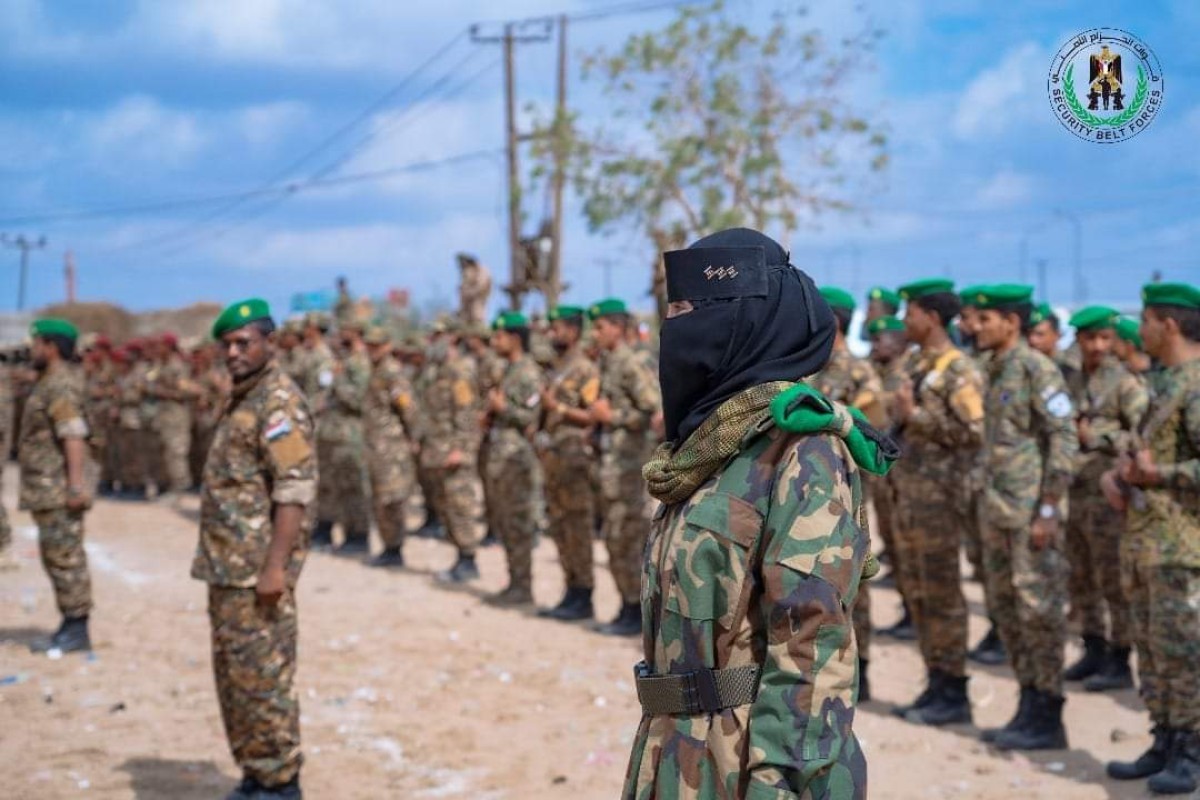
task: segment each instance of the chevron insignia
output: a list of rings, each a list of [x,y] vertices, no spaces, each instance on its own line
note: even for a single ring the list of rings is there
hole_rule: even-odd
[[[715,267],[709,266],[704,271],[705,278],[710,281],[715,279],[719,281],[728,278],[734,278],[739,274],[737,270],[734,266],[722,267]]]

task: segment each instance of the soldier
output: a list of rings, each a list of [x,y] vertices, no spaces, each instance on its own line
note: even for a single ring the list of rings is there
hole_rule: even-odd
[[[468,357],[473,360],[478,383],[476,390],[480,398],[486,398],[499,386],[507,367],[505,361],[490,345],[491,331],[486,325],[466,327],[462,334]],[[489,546],[498,542],[498,532],[501,524],[498,519],[498,505],[493,499],[493,494],[503,490],[493,482],[493,474],[487,467],[492,441],[489,431],[485,429],[480,445],[477,468],[481,477],[484,494],[484,510],[487,529],[482,545]],[[496,479],[503,482],[504,476],[497,474]]]
[[[362,338],[362,328],[357,322],[349,322],[340,326],[338,359],[333,366],[333,379],[327,405],[317,429],[317,438],[324,475],[318,490],[319,525],[322,531],[331,530],[334,523],[343,525],[344,540],[336,553],[347,556],[366,556],[369,551],[370,513],[363,427],[363,403],[371,373],[371,366]]]
[[[828,362],[819,373],[808,378],[808,383],[828,398],[863,412],[873,424],[886,425],[882,383],[868,360],[857,358],[850,352],[846,340],[856,303],[849,293],[835,287],[823,287],[819,292],[832,309],[838,324],[833,350]],[[854,620],[860,667],[860,698],[865,701],[871,699],[868,671],[871,633],[869,585],[864,582],[857,593]],[[909,638],[912,634],[904,632],[904,618],[897,626],[888,630],[889,635]]]
[[[1061,370],[1065,379],[1080,368],[1078,343],[1073,343],[1067,351],[1059,349],[1062,324],[1060,319],[1055,313],[1049,303],[1042,303],[1033,308],[1030,317],[1030,328],[1026,336],[1030,347],[1051,359]]]
[[[1151,359],[1144,351],[1137,320],[1122,316],[1118,321],[1115,328],[1117,336],[1117,340],[1114,345],[1114,352],[1126,369],[1140,379],[1144,380],[1145,376],[1151,371],[1152,365]]]
[[[536,534],[534,477],[538,466],[535,451],[527,433],[535,428],[541,410],[542,372],[528,352],[530,330],[527,318],[517,311],[500,314],[493,326],[492,348],[506,365],[499,384],[491,389],[485,400],[491,440],[487,466],[492,487],[498,536],[505,550],[509,575],[509,585],[501,592],[488,598],[491,603],[504,606],[516,606],[532,603],[532,555]]]
[[[97,494],[101,496],[112,496],[117,473],[117,462],[114,457],[115,387],[116,372],[113,360],[114,352],[110,342],[106,336],[97,336],[84,361],[89,425],[95,437],[99,448],[98,457],[100,473]]]
[[[1030,286],[996,285],[982,288],[975,297],[979,313],[977,344],[992,353],[988,368],[984,454],[986,484],[982,500],[981,540],[990,607],[1022,690],[1017,713],[1004,728],[984,731],[984,739],[1004,750],[1062,749],[1068,745],[1062,722],[1062,682],[1067,566],[1063,545],[1066,498],[1078,445],[1073,422],[1074,410],[1061,373],[1050,359],[1026,345],[1025,336],[1032,307]]]
[[[167,477],[166,492],[176,496],[186,491],[191,485],[188,457],[190,452],[192,431],[191,404],[199,394],[198,387],[191,381],[189,369],[178,350],[178,340],[172,333],[162,335],[158,350],[158,362],[155,379],[148,389],[157,399],[156,425],[163,447],[163,460]]]
[[[230,378],[223,365],[223,359],[215,359],[215,350],[218,346],[200,345],[193,354],[193,370],[192,379],[199,391],[193,405],[193,445],[191,449],[190,462],[193,486],[199,487],[202,481],[203,469],[215,432],[219,414],[230,388]]]
[[[880,316],[865,324],[864,329],[871,344],[870,359],[881,378],[883,404],[886,409],[891,409],[893,396],[908,379],[906,368],[908,343],[905,338],[903,322],[893,316]],[[898,575],[897,556],[893,536],[895,503],[895,486],[891,476],[877,477],[868,474],[865,480],[876,514],[877,524],[875,529],[884,545],[887,559],[892,566],[892,575]],[[905,597],[904,588],[897,584],[901,597]],[[911,619],[906,605],[905,618]],[[873,293],[882,291],[877,288]]]
[[[340,328],[350,324],[356,323],[354,302],[348,288],[347,278],[340,275],[337,279],[337,297],[334,307],[334,317],[338,327]]]
[[[605,635],[634,636],[642,631],[640,591],[641,559],[650,525],[646,487],[641,470],[654,448],[652,421],[659,412],[661,400],[656,376],[646,370],[643,363],[626,342],[626,330],[632,321],[624,302],[617,299],[606,299],[590,307],[589,316],[593,324],[593,335],[602,352],[600,396],[590,407],[591,422],[600,429],[600,480],[604,509],[604,527],[610,567],[622,604],[616,619],[595,629]]]
[[[1157,794],[1185,794],[1196,791],[1200,770],[1200,682],[1196,665],[1200,658],[1200,501],[1200,288],[1176,282],[1145,285],[1140,332],[1147,352],[1165,368],[1155,388],[1135,452],[1123,454],[1116,470],[1104,476],[1102,485],[1113,507],[1127,513],[1127,531],[1121,542],[1125,590],[1133,616],[1141,693],[1153,725],[1154,745],[1133,762],[1111,762],[1107,769],[1110,777],[1127,780],[1149,777],[1148,787]]]
[[[475,556],[483,532],[482,485],[477,466],[481,435],[480,420],[483,409],[477,391],[478,382],[473,362],[462,354],[455,334],[446,331],[429,348],[430,378],[424,382],[420,404],[424,421],[421,427],[420,462],[428,477],[430,493],[427,497],[445,524],[446,531],[457,552],[455,564],[435,576],[440,582],[461,584],[479,577]]]
[[[539,442],[545,478],[549,536],[557,546],[566,589],[558,606],[541,611],[541,615],[564,621],[591,619],[594,615],[592,599],[594,584],[592,533],[595,515],[595,497],[590,476],[593,455],[590,440],[591,423],[590,408],[599,397],[600,377],[596,364],[583,353],[582,342],[585,310],[575,306],[560,306],[551,311],[550,339],[558,358],[549,383],[542,391],[543,422]]]
[[[222,411],[204,471],[198,544],[190,575],[208,584],[208,608],[212,632],[213,669],[222,716],[232,755],[243,772],[243,782],[226,800],[302,797],[299,776],[301,766],[299,701],[295,686],[297,618],[295,591],[307,551],[317,479],[312,420],[303,394],[273,361],[272,335],[274,327],[266,301],[252,299],[230,305],[214,322],[211,335],[221,344],[234,387]]]
[[[304,332],[303,321],[298,319],[289,319],[284,322],[277,333],[276,348],[276,361],[278,365],[298,386],[302,386],[305,378],[305,350],[301,345]]]
[[[934,726],[972,722],[967,690],[968,611],[961,584],[960,547],[970,501],[961,478],[978,459],[984,432],[982,378],[972,359],[953,346],[948,331],[961,306],[950,280],[929,279],[907,284],[899,290],[907,304],[904,323],[907,338],[920,348],[913,358],[909,376],[894,395],[892,412],[904,449],[904,459],[891,474],[897,493],[896,533],[901,579],[912,613],[927,677],[927,689],[910,705],[897,708],[897,714],[914,723]]]
[[[401,366],[391,354],[391,339],[381,326],[371,326],[364,337],[371,363],[371,373],[363,405],[363,421],[371,486],[371,494],[383,549],[370,563],[376,567],[404,567],[402,550],[406,532],[406,504],[412,495],[416,484],[413,442],[419,440],[413,387]]]
[[[492,279],[490,271],[472,255],[460,252],[456,257],[460,271],[459,298],[459,321],[466,326],[475,326],[484,325],[486,308],[492,289]]]
[[[884,472],[896,449],[852,411],[795,381],[823,366],[833,345],[837,322],[808,277],[789,265],[780,245],[753,231],[724,231],[665,257],[669,306],[662,329],[661,366],[666,443],[657,450],[644,470],[653,496],[661,502],[643,565],[644,660],[636,669],[641,714],[622,798],[864,798],[867,794],[865,757],[854,735],[856,648],[849,608],[871,560],[860,468]],[[719,282],[707,279],[716,263],[731,273]]]
[[[2,477],[3,466],[8,460],[12,442],[14,416],[12,383],[7,364],[0,364],[0,449],[0,477]],[[10,522],[4,505],[0,500],[0,571],[15,569],[17,565],[11,553],[12,533]]]
[[[1067,385],[1076,409],[1080,455],[1069,497],[1070,516],[1067,525],[1066,540],[1070,571],[1069,595],[1072,612],[1080,617],[1085,654],[1063,674],[1066,681],[1083,681],[1088,691],[1133,688],[1129,659],[1132,645],[1129,610],[1121,585],[1120,542],[1124,526],[1121,518],[1111,512],[1100,488],[1100,478],[1120,453],[1130,452],[1135,433],[1148,407],[1148,395],[1142,383],[1122,366],[1111,352],[1116,339],[1114,328],[1119,316],[1114,309],[1092,305],[1075,313],[1070,320],[1082,353],[1081,370],[1068,373]]]
[[[870,326],[875,320],[886,317],[895,318],[902,302],[901,296],[896,292],[881,286],[876,286],[869,290],[867,296],[867,305],[862,330],[862,339],[867,340],[871,339]]]
[[[84,380],[73,363],[78,332],[71,323],[58,319],[39,319],[31,327],[33,365],[39,375],[23,409],[17,458],[21,469],[20,508],[30,511],[37,528],[42,562],[52,584],[63,623],[48,641],[36,644],[34,650],[71,652],[91,649],[88,622],[92,606],[91,582],[84,545],[84,514],[91,504],[85,477],[89,431],[86,420]]]
[[[144,366],[141,362],[142,346],[140,340],[132,340],[126,344],[123,358],[117,362],[116,402],[117,407],[116,434],[116,448],[120,466],[116,474],[121,486],[121,497],[134,500],[145,499],[149,480],[148,453],[149,442],[144,435],[143,396],[145,389],[145,377]]]
[[[141,356],[133,368],[140,388],[141,405],[139,411],[141,422],[138,437],[144,448],[144,459],[147,483],[153,483],[155,496],[165,492],[167,485],[162,437],[158,427],[158,410],[159,402],[155,389],[159,376],[161,343],[156,339],[148,337],[139,342],[141,346]]]
[[[316,425],[317,437],[318,463],[329,464],[333,456],[331,449],[332,442],[320,436],[323,419],[330,405],[330,396],[334,381],[335,359],[333,353],[325,339],[329,324],[327,316],[319,312],[309,312],[304,319],[303,353],[301,357],[303,380],[299,386],[305,395]],[[337,509],[329,506],[333,499],[328,489],[323,491],[318,487],[317,521],[312,538],[312,548],[320,550],[332,547],[332,530]]]

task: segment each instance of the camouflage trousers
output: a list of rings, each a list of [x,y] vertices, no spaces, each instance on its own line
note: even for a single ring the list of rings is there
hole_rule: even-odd
[[[140,435],[140,439],[145,449],[142,457],[146,473],[146,480],[155,484],[156,488],[160,491],[164,490],[169,484],[166,472],[162,436],[155,427],[156,423],[144,423]]]
[[[5,508],[0,502],[0,554],[11,546],[12,540],[12,533],[10,521]],[[2,486],[3,468],[4,461],[7,461],[7,452],[0,456],[0,486]]]
[[[532,554],[536,538],[535,483],[534,477],[538,470],[535,453],[531,444],[517,431],[506,430],[501,432],[490,448],[487,461],[489,482],[492,487],[491,501],[497,534],[505,550],[511,587],[528,590],[532,588]]]
[[[1200,673],[1196,666],[1200,658],[1200,568],[1151,566],[1133,561],[1124,568],[1124,584],[1133,622],[1133,638],[1137,649],[1140,693],[1155,724],[1183,730],[1200,731]]]
[[[483,494],[483,510],[487,533],[498,535],[500,527],[497,510],[493,498],[497,490],[495,486],[496,482],[488,466],[490,453],[492,448],[490,432],[484,436],[480,446],[477,462],[477,469],[480,476]]]
[[[876,523],[872,530],[872,536],[882,543],[892,566],[893,573],[898,574],[897,552],[894,544],[895,536],[896,489],[891,476],[878,476],[864,473],[864,486],[871,499],[875,512]],[[903,596],[903,588],[897,584]]]
[[[897,505],[896,520],[897,584],[904,587],[905,597],[917,632],[920,651],[927,671],[939,670],[957,678],[965,675],[968,644],[968,611],[961,584],[960,547],[962,531],[970,525],[961,508],[961,486],[906,473],[896,476],[901,500]]]
[[[159,406],[158,431],[162,447],[162,457],[167,489],[177,492],[186,491],[191,485],[191,473],[189,459],[192,432],[191,415],[188,409],[178,404],[164,404]]]
[[[93,608],[91,582],[84,542],[83,514],[62,509],[52,509],[32,512],[33,519],[38,529],[39,549],[43,566],[52,584],[58,609],[65,618],[76,618],[87,616]]]
[[[407,530],[408,501],[416,485],[415,472],[412,455],[406,443],[392,441],[382,442],[372,441],[367,458],[374,512],[381,539],[386,548],[398,548],[402,546]]]
[[[1070,496],[1070,517],[1067,527],[1066,548],[1070,566],[1069,594],[1072,617],[1077,615],[1084,635],[1106,638],[1118,647],[1129,647],[1132,642],[1130,614],[1121,579],[1120,542],[1124,528],[1123,518],[1113,512],[1100,492],[1094,488],[1096,483],[1080,485],[1088,476],[1081,476]]]
[[[145,488],[149,480],[147,464],[147,448],[150,443],[142,429],[119,428],[115,433],[112,444],[117,462],[115,477],[121,484],[122,490]]]
[[[1009,655],[1020,685],[1055,695],[1062,695],[1063,650],[1066,633],[1066,583],[1069,567],[1062,549],[1062,535],[1038,551],[1031,547],[1029,526],[1011,531],[989,523],[985,515],[981,528],[982,557],[990,612]]]
[[[543,455],[549,536],[556,544],[566,584],[570,588],[594,589],[594,571],[593,536],[595,516],[594,491],[591,474],[592,457],[586,442],[580,437],[558,439]]]
[[[462,556],[473,557],[483,536],[483,493],[481,479],[473,464],[465,464],[455,469],[439,468],[429,469],[432,496],[429,498],[436,509],[451,541]]]
[[[232,755],[244,774],[267,786],[276,786],[287,782],[297,775],[301,767],[299,698],[294,686],[297,645],[297,613],[293,591],[287,590],[273,609],[259,605],[255,589],[209,586],[209,614],[212,631],[213,667],[220,709]]]
[[[318,483],[318,519],[325,522],[341,523],[346,534],[365,535],[370,531],[370,513],[364,447],[360,441],[340,441],[318,440],[318,463],[320,467],[320,477]]]
[[[600,481],[603,504],[604,530],[610,569],[623,603],[636,604],[640,602],[642,564],[643,553],[651,526],[650,499],[641,471],[642,464],[650,457],[647,452],[634,454],[604,454],[600,470]]]
[[[865,661],[869,661],[871,656],[870,649],[872,635],[871,612],[871,593],[868,581],[862,581],[852,611],[852,619],[859,658]]]

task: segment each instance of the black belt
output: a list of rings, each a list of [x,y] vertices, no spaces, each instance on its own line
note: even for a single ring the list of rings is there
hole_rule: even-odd
[[[634,667],[638,698],[644,713],[649,716],[670,715],[694,716],[715,713],[724,709],[751,704],[756,698],[760,668],[755,665],[725,669],[701,669],[685,673],[654,674],[643,661]]]

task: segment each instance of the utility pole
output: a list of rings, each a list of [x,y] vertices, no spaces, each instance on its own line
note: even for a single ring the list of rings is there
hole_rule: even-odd
[[[557,88],[555,122],[553,130],[554,140],[554,172],[552,182],[553,211],[551,236],[552,248],[546,286],[544,291],[547,308],[552,309],[557,305],[562,290],[563,226],[563,201],[568,143],[567,138],[567,35],[568,17],[562,14],[558,19]]]
[[[23,311],[25,302],[29,251],[37,249],[42,249],[46,247],[47,241],[45,236],[40,236],[35,240],[22,234],[12,238],[5,234],[0,234],[0,244],[20,250],[20,266],[17,311]]]
[[[64,259],[64,272],[67,304],[74,304],[76,301],[76,271],[74,259],[72,251],[68,250],[65,254]]]
[[[1074,271],[1073,280],[1074,296],[1073,300],[1076,306],[1081,306],[1087,302],[1087,286],[1082,267],[1082,222],[1079,216],[1073,212],[1059,209],[1054,212],[1056,216],[1069,222],[1073,227],[1073,261]]]
[[[521,193],[518,156],[518,137],[516,125],[515,48],[516,44],[548,41],[550,34],[550,21],[546,19],[517,23],[505,23],[501,36],[483,36],[480,32],[480,25],[472,25],[471,30],[472,41],[478,44],[502,43],[503,47],[505,106],[505,129],[509,218],[510,283],[504,290],[509,294],[511,310],[519,310],[522,298],[527,288],[527,258],[520,243],[521,209]],[[541,30],[533,34],[518,33],[518,29],[524,30],[533,25],[539,25]]]

